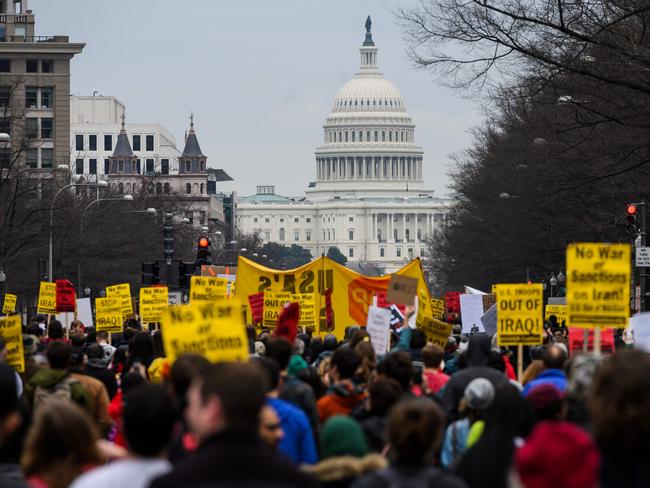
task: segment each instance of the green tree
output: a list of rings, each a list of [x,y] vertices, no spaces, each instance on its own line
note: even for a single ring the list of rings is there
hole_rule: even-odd
[[[328,249],[327,253],[327,257],[342,265],[346,264],[348,260],[346,256],[342,253],[338,247],[334,246],[333,246]]]

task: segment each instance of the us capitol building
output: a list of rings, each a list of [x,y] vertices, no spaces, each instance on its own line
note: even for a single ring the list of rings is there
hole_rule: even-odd
[[[401,267],[412,258],[426,255],[426,239],[443,226],[450,199],[433,198],[433,192],[425,187],[423,179],[423,150],[415,143],[414,132],[415,126],[407,110],[399,89],[378,70],[378,49],[372,39],[370,16],[367,18],[365,40],[360,49],[361,62],[359,71],[336,94],[332,110],[324,125],[324,142],[316,151],[316,181],[309,184],[305,197],[293,198],[276,195],[273,186],[258,186],[256,195],[239,197],[237,204],[237,226],[242,233],[260,232],[265,242],[275,242],[285,245],[297,244],[311,251],[314,258],[326,252],[335,245],[348,259],[348,266],[363,270],[374,266],[382,272],[389,273]]]

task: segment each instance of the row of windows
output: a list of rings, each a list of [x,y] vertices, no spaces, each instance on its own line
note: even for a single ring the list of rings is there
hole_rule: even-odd
[[[161,183],[159,182],[155,184],[151,183],[147,187],[143,184],[142,189],[143,193],[145,190],[150,194],[171,194],[171,187],[169,182]],[[187,182],[185,194],[203,194],[205,190],[204,182],[200,184],[194,183],[193,185]],[[125,193],[129,194],[136,191],[138,186],[136,183],[130,184],[132,183],[118,183],[117,188],[119,193]]]
[[[53,168],[54,156],[54,150],[51,148],[28,148],[25,153],[26,165],[30,168]],[[39,155],[40,157],[40,166],[39,163]]]
[[[28,59],[24,61],[25,63],[25,73],[54,73],[54,60],[48,60]],[[0,59],[0,73],[8,73],[12,72],[12,62],[20,63],[24,60]]]
[[[53,139],[53,117],[47,117],[39,118],[31,117],[27,117],[25,120],[25,134],[28,139]]]
[[[371,106],[400,107],[404,106],[402,101],[398,99],[375,99],[350,99],[340,100],[336,102],[336,107],[350,107],[354,106],[358,107],[363,106]]]
[[[85,174],[85,159],[81,158],[77,158],[75,161],[75,173],[79,175]],[[97,174],[97,158],[88,158],[88,174]],[[160,159],[160,172],[164,175],[168,175],[170,170],[169,159]],[[145,159],[145,173],[151,173],[155,172],[155,160],[150,158]],[[123,172],[127,167],[127,172],[131,172],[131,161],[127,161],[128,164],[125,167],[125,161],[118,161],[117,164],[116,171]],[[106,158],[104,161],[104,174],[109,174],[110,170],[110,159]],[[136,172],[141,175],[141,159],[136,159]],[[28,149],[28,156],[30,151],[36,151],[36,149]]]
[[[294,217],[293,219],[294,223],[298,223],[301,219],[298,217]],[[306,223],[310,223],[311,222],[311,218],[309,217],[305,217],[305,221]],[[252,222],[256,223],[259,221],[259,217],[254,217]],[[268,223],[270,222],[270,217],[265,217],[265,222]],[[283,223],[285,222],[285,218],[280,218],[278,222]]]
[[[362,130],[343,131],[331,130],[325,130],[325,142],[364,142],[364,137],[366,142],[394,142],[413,142],[413,135],[412,131],[400,130],[380,130],[366,130],[365,132]]]
[[[411,230],[406,228],[404,231],[403,237],[407,242],[411,241],[412,237]],[[393,240],[397,242],[401,242],[402,238],[399,233],[398,229],[394,228],[393,231]],[[377,229],[377,238],[380,242],[384,239],[384,235],[382,229]],[[422,229],[417,229],[416,235],[418,240],[422,240]]]
[[[335,180],[345,178],[388,179],[386,178],[401,179],[417,179],[421,178],[422,167],[420,158],[402,157],[396,158],[363,157],[347,158],[317,158],[317,177],[321,180]]]
[[[75,151],[84,151],[85,143],[85,134],[75,134]],[[97,151],[97,135],[93,134],[88,134],[88,142],[87,149],[90,151]],[[150,152],[155,150],[154,135],[145,135],[145,150]],[[141,135],[132,135],[132,147],[133,151],[142,151],[141,139]],[[104,150],[109,151],[113,150],[113,135],[107,134],[104,137]]]
[[[39,108],[44,109],[51,109],[54,105],[54,87],[26,87],[25,92],[25,107],[33,109]],[[8,93],[6,99],[8,102]]]
[[[282,242],[286,241],[286,232],[284,228],[280,228],[278,234],[278,241]],[[300,230],[293,230],[293,241],[300,241]],[[312,230],[305,230],[305,241],[312,241]],[[265,240],[270,241],[271,235],[270,231],[265,231]]]

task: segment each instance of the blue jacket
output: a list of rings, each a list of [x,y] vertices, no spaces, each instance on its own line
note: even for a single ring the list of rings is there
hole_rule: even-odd
[[[565,391],[567,384],[567,379],[565,373],[559,369],[546,369],[535,379],[526,384],[523,390],[523,395],[525,396],[536,386],[543,384],[551,384],[563,392]]]
[[[292,460],[295,465],[306,464],[314,464],[318,462],[317,450],[309,421],[305,413],[298,407],[284,400],[276,398],[267,398],[267,403],[277,412],[284,433],[284,437],[279,444],[279,450]]]

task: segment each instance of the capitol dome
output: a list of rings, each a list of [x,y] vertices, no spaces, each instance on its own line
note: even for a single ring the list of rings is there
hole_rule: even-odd
[[[360,194],[377,196],[393,194],[397,191],[411,191],[424,190],[422,174],[422,149],[415,144],[415,125],[406,110],[406,104],[397,86],[385,78],[378,68],[378,50],[372,38],[370,17],[366,22],[366,37],[360,49],[360,66],[354,77],[340,88],[335,97],[332,109],[323,126],[324,132],[324,144],[316,149],[317,179],[309,193],[311,198],[328,198],[338,195]]]

